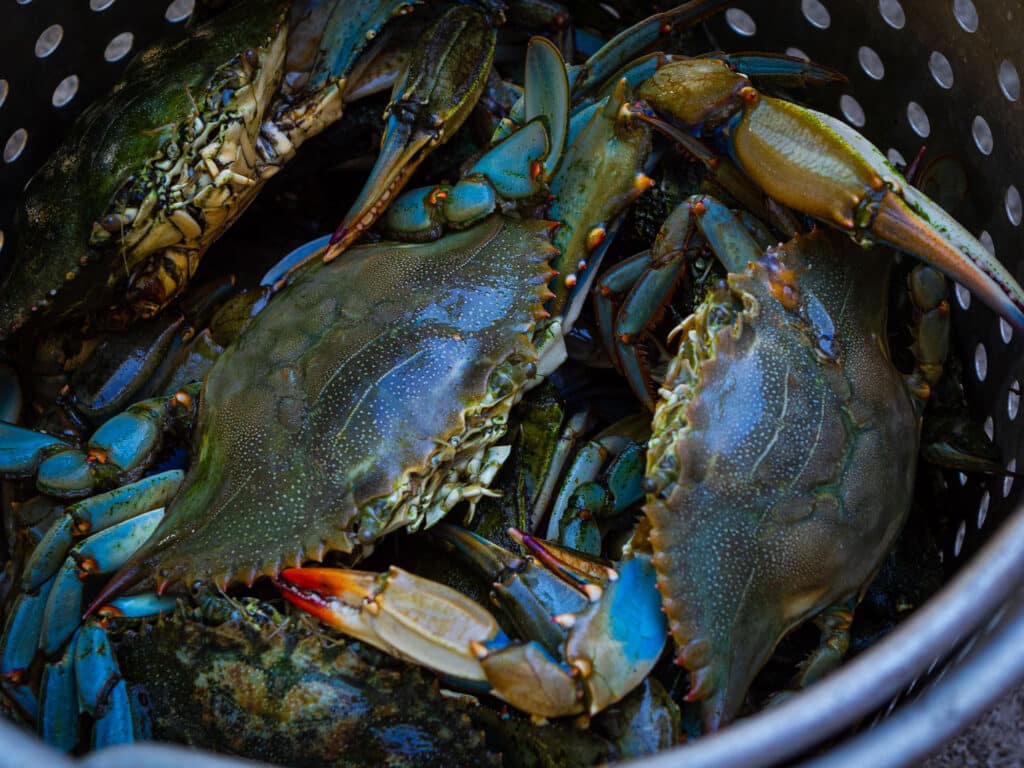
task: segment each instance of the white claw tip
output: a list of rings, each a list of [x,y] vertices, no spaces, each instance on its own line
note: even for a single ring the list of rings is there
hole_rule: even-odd
[[[596,602],[600,600],[603,595],[603,589],[599,586],[595,584],[588,584],[583,587],[582,590],[586,596],[589,602]]]

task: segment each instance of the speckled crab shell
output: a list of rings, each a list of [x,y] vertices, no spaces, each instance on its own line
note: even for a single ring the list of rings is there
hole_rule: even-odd
[[[263,117],[283,73],[286,4],[278,0],[263,0],[227,12],[221,20],[198,27],[188,38],[174,44],[154,46],[134,60],[110,96],[93,104],[75,123],[65,141],[28,184],[15,220],[15,259],[0,289],[0,339],[32,320],[45,317],[48,322],[123,305],[129,283],[157,255],[186,280],[193,274],[202,252],[254,195],[260,172],[254,147]],[[213,181],[211,168],[228,177]],[[249,189],[246,199],[236,198],[243,188]]]
[[[906,518],[912,491],[919,428],[917,408],[890,360],[885,333],[887,256],[852,245],[846,237],[820,229],[779,247],[728,280],[679,328],[683,340],[666,378],[654,420],[647,472],[652,488],[645,507],[663,604],[677,648],[677,660],[691,672],[690,698],[702,700],[705,726],[713,729],[737,715],[752,679],[787,631],[831,605],[859,596],[878,568]],[[780,276],[798,292],[781,290]]]
[[[537,355],[531,337],[548,295],[551,223],[542,221],[513,222],[494,216],[473,228],[428,244],[381,243],[353,249],[346,258],[305,271],[275,297],[236,344],[226,350],[207,377],[201,399],[193,464],[163,523],[144,548],[111,583],[110,590],[152,574],[161,588],[171,581],[209,580],[219,584],[276,574],[283,567],[322,558],[326,550],[364,554],[380,536],[399,527],[432,523],[460,500],[479,496],[508,452],[493,445],[504,432],[507,413],[535,376]]]

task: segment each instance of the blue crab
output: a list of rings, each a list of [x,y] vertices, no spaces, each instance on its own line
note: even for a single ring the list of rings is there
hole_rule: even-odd
[[[636,41],[655,40],[669,17],[657,16],[629,31],[587,66],[569,73],[553,45],[538,39],[529,46],[524,102],[495,143],[457,184],[393,194],[388,185],[369,207],[391,200],[384,225],[429,240],[423,243],[379,243],[357,247],[338,260],[316,249],[282,272],[278,294],[212,368],[200,393],[193,465],[161,517],[132,490],[113,491],[142,545],[125,559],[122,553],[98,570],[116,570],[89,612],[123,592],[207,581],[221,585],[281,574],[291,597],[331,609],[397,651],[481,684],[529,711],[548,716],[593,712],[620,699],[645,676],[660,654],[669,627],[682,645],[682,661],[697,673],[692,695],[707,700],[710,728],[734,715],[741,692],[713,654],[725,652],[683,621],[694,597],[662,570],[682,545],[662,517],[656,490],[673,487],[677,477],[663,455],[648,470],[650,523],[638,533],[630,557],[615,569],[523,535],[522,541],[546,568],[522,566],[540,586],[542,613],[562,616],[565,632],[541,644],[510,641],[479,606],[395,571],[384,577],[283,569],[338,551],[354,561],[389,531],[434,524],[457,504],[484,496],[508,449],[500,444],[511,405],[562,360],[562,341],[587,295],[620,213],[651,183],[641,171],[650,156],[650,123],[676,132],[631,99],[631,76],[649,103],[713,140],[729,142],[740,170],[758,179],[760,158],[795,182],[767,188],[779,201],[811,215],[829,215],[858,238],[891,241],[949,270],[1021,328],[1022,291],[971,239],[901,180],[863,139],[820,115],[763,98],[722,60],[675,60],[651,75],[649,60],[605,90],[597,73],[618,70]],[[765,257],[730,242],[716,249],[743,286],[766,285],[762,305],[791,320],[778,331],[787,354],[818,375],[803,380],[807,397],[832,403],[859,391],[856,367],[838,365],[845,344],[883,370],[888,356],[871,335],[882,314],[863,319],[847,337],[834,336],[834,284],[865,279],[880,296],[878,273],[848,276],[842,267],[799,274],[798,255],[831,240],[811,236]],[[77,631],[78,610],[49,610],[78,600],[60,591],[45,599],[29,590],[4,632],[4,675],[32,653],[43,622],[67,624],[86,652],[103,644],[92,623]],[[705,304],[717,342],[759,327],[720,292]],[[9,472],[31,473],[55,441],[8,431]],[[685,445],[692,431],[679,417],[680,393],[655,420],[655,441]],[[682,103],[655,101],[662,91],[678,91],[679,71],[710,73]],[[866,467],[844,454],[819,459],[845,483]],[[445,529],[450,540],[499,564],[507,556]],[[754,400],[724,410],[722,425],[740,430]],[[130,461],[141,436],[128,428],[116,434]],[[706,352],[697,333],[678,364]],[[887,532],[897,528],[901,511],[893,507],[879,525]],[[759,659],[778,640],[761,638],[748,653]],[[816,592],[830,595],[829,573],[810,578]],[[812,141],[795,147],[779,140],[779,129]],[[131,595],[152,611],[165,598]],[[767,68],[790,78],[792,63],[779,61]],[[701,3],[676,9],[679,17],[718,3]],[[46,558],[60,569],[66,546]],[[702,404],[702,379],[687,392]],[[896,390],[903,382],[893,370],[886,380]],[[706,556],[728,560],[730,551],[719,548]],[[798,602],[805,612],[820,606],[809,599]],[[871,546],[866,562],[885,553]],[[892,232],[892,211],[904,229]],[[718,398],[708,379],[708,402]],[[805,313],[813,328],[801,332]]]
[[[243,212],[270,178],[309,140],[341,117],[347,102],[391,85],[403,60],[377,56],[390,20],[412,13],[421,0],[391,0],[362,4],[323,0],[254,0],[221,13],[176,44],[153,47],[136,58],[110,96],[95,104],[78,119],[66,141],[28,184],[16,222],[16,257],[0,291],[0,337],[8,337],[29,322],[70,320],[102,327],[156,314],[183,291],[207,249]],[[417,84],[440,104],[455,86],[478,94],[491,63],[495,28],[484,12],[455,7],[430,24],[421,43],[439,69],[452,75]],[[463,40],[457,51],[431,48],[431,39]],[[454,131],[465,114],[435,114]],[[386,72],[374,70],[374,60],[384,60]]]

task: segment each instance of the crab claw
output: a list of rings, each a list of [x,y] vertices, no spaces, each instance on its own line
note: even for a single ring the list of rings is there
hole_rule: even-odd
[[[399,658],[423,664],[445,674],[469,681],[482,682],[487,679],[471,649],[471,644],[490,642],[503,634],[489,612],[454,590],[392,566],[385,574],[325,568],[294,568],[283,570],[277,584],[285,598],[330,626]]]
[[[875,146],[839,120],[780,100],[765,97],[748,87],[739,92],[744,101],[744,112],[732,135],[732,151],[743,170],[775,199],[836,226],[869,243],[884,243],[912,254],[962,284],[1018,329],[1024,329],[1024,292],[1007,270],[966,230],[933,201],[907,183]],[[805,137],[814,144],[793,142],[789,137]]]
[[[643,85],[639,95],[658,111],[694,129],[698,127],[722,140],[740,169],[773,199],[849,233],[857,242],[886,244],[912,254],[961,283],[1014,326],[1024,331],[1024,291],[1006,269],[966,230],[935,203],[908,184],[876,147],[849,126],[827,115],[758,93],[745,78],[732,72],[724,63],[711,60],[684,60],[666,64]]]
[[[496,43],[496,30],[483,14],[466,6],[455,6],[442,16],[421,37],[406,69],[395,85],[392,98],[385,112],[386,121],[380,154],[361,193],[335,232],[323,257],[324,261],[331,261],[370,228],[431,150],[454,134],[471,112],[483,89],[490,70]]]
[[[541,564],[519,557],[475,535],[441,523],[433,529],[435,535],[494,580],[495,598],[519,633],[530,640],[510,640],[490,612],[457,591],[393,567],[385,574],[317,568],[284,570],[277,584],[286,598],[330,626],[396,656],[432,668],[473,689],[483,688],[522,710],[547,718],[597,712],[617,701],[639,684],[658,660],[668,635],[650,561],[639,557],[624,563],[619,572],[598,561],[518,533],[518,538]]]

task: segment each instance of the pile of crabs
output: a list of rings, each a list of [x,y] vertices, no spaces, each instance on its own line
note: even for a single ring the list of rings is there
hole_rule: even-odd
[[[582,33],[562,6],[540,2],[238,0],[173,43],[142,52],[110,95],[86,111],[26,189],[13,236],[16,259],[0,290],[0,330],[9,363],[1,369],[0,473],[7,478],[0,695],[6,713],[65,751],[151,738],[172,739],[280,762],[427,763],[439,760],[587,764],[653,751],[720,726],[828,673],[849,649],[854,612],[890,554],[911,510],[923,417],[942,381],[949,329],[945,273],[1023,330],[1024,291],[969,233],[845,123],[769,94],[838,80],[840,74],[805,61],[766,54],[684,55],[725,0],[695,0],[603,37]],[[311,182],[311,172],[365,183],[337,230],[261,267],[255,241],[222,236],[251,204],[269,219],[283,206],[256,196],[306,142],[352,173],[307,163],[290,217],[316,205],[340,212],[346,184]],[[795,658],[790,631],[811,620],[819,631],[796,675],[771,696],[755,680],[774,654]],[[895,349],[886,320],[895,293],[911,337]],[[378,155],[363,168],[367,129],[382,134]]]

